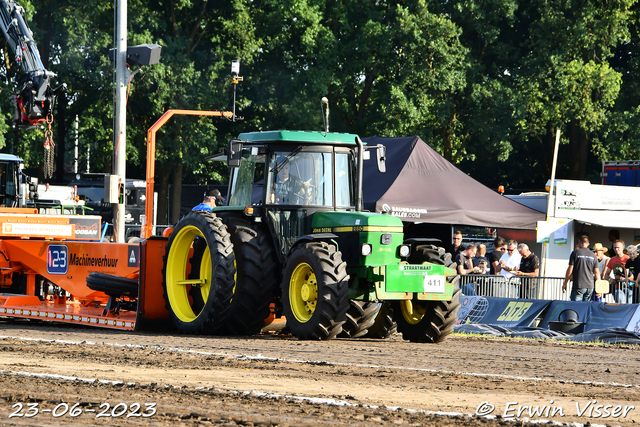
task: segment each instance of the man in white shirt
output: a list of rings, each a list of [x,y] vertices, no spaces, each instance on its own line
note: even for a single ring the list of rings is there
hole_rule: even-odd
[[[507,251],[500,259],[498,266],[499,270],[499,274],[503,276],[507,279],[515,275],[513,272],[518,270],[520,265],[522,256],[520,254],[517,249],[518,243],[513,240],[509,240],[507,244]]]

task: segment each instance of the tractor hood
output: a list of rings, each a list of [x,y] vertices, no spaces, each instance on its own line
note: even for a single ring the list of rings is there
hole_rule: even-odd
[[[403,226],[402,222],[399,218],[386,214],[366,212],[348,212],[344,211],[336,212],[328,212],[317,212],[313,215],[312,222],[313,233],[326,232],[356,231],[383,232],[403,232]]]

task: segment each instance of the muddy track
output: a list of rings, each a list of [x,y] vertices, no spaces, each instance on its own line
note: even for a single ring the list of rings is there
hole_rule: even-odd
[[[0,425],[78,425],[134,422],[145,425],[193,424],[268,425],[503,425],[503,417],[612,425],[633,425],[640,422],[640,354],[634,346],[591,346],[530,340],[505,340],[451,337],[439,345],[411,344],[394,335],[390,340],[342,339],[326,342],[299,341],[290,337],[266,335],[251,337],[200,337],[152,333],[130,333],[42,323],[0,320]],[[55,418],[51,412],[41,412],[31,418],[17,416],[28,412],[27,402],[40,411],[57,409]],[[66,404],[70,409],[75,405],[76,418],[65,412]],[[498,418],[470,416],[478,411]],[[95,418],[104,409],[109,405],[107,416]],[[144,403],[156,404],[146,414]]]

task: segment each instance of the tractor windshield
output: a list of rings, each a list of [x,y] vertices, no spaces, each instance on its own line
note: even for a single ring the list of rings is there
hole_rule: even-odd
[[[269,192],[267,198],[270,204],[325,206],[336,206],[347,207],[354,206],[352,176],[353,164],[350,152],[335,152],[335,160],[333,151],[325,152],[313,152],[301,151],[300,147],[292,151],[275,151],[270,154],[269,171]]]
[[[270,191],[270,200],[272,204],[329,206],[333,205],[332,162],[332,153],[306,152],[294,152],[272,152],[270,167],[271,174]]]

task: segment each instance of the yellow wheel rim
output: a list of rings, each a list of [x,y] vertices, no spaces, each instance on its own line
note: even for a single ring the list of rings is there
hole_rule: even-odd
[[[205,238],[196,226],[186,226],[178,231],[173,240],[167,260],[166,271],[166,289],[171,309],[178,319],[186,323],[194,321],[200,314],[194,312],[189,296],[189,286],[199,288],[203,300],[206,304],[210,292],[211,268],[211,258],[208,245],[203,254],[200,266],[199,277],[195,279],[188,279],[186,272],[189,261],[189,251],[196,237]]]
[[[426,306],[420,304],[416,302],[409,300],[401,300],[400,305],[401,311],[404,318],[409,324],[414,325],[418,324],[424,317],[426,313]]]
[[[318,289],[316,276],[308,263],[300,263],[294,270],[291,277],[289,287],[289,302],[293,315],[299,322],[304,323],[310,320],[315,311],[318,294]]]

